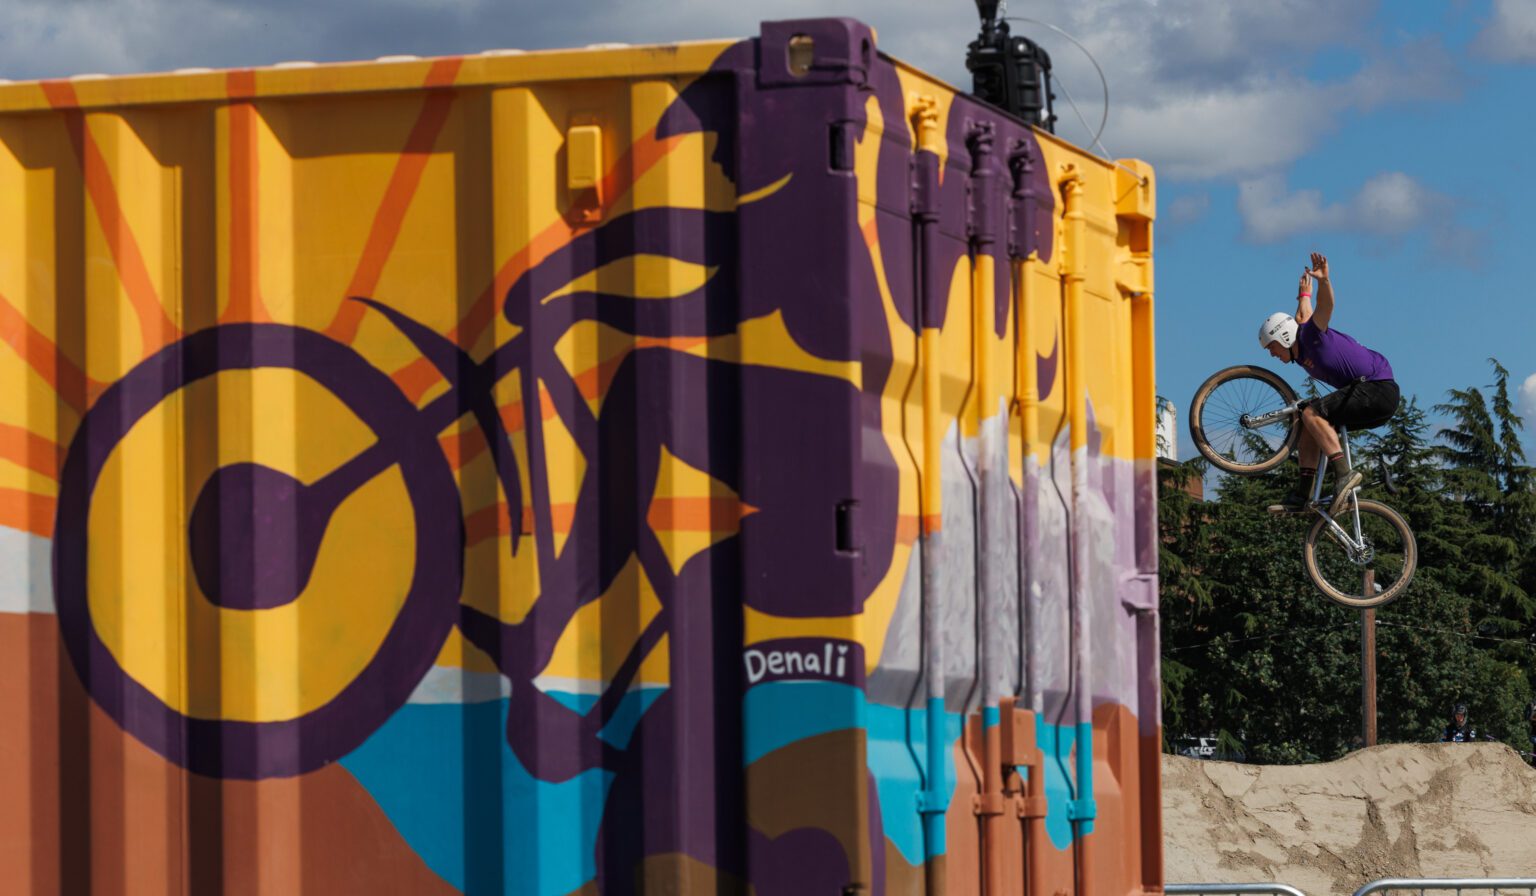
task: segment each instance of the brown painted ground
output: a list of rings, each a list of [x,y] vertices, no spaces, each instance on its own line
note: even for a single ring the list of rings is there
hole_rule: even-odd
[[[1363,883],[1386,877],[1536,877],[1536,770],[1524,764],[1515,752],[1500,744],[1399,744],[1360,750],[1332,763],[1297,766],[1255,766],[1163,756],[1163,798],[1167,882],[1285,882],[1312,896],[1351,893]]]
[[[53,616],[0,613],[0,893],[36,896],[79,893],[110,894],[221,893],[230,894],[456,894],[407,845],[371,797],[346,770],[336,764],[296,779],[225,783],[180,771],[122,731],[86,696],[61,650]]]

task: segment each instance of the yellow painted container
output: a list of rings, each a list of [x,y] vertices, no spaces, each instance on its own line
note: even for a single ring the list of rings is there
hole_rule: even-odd
[[[1095,158],[879,53],[868,26],[831,19],[770,23],[743,41],[29,83],[0,86],[0,715],[0,877],[18,892],[515,893],[679,892],[1119,893],[1161,885],[1150,167]]]

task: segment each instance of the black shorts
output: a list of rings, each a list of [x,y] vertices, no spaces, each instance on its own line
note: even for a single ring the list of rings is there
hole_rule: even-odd
[[[1381,426],[1390,420],[1398,408],[1400,397],[1399,386],[1392,380],[1353,382],[1308,404],[1322,417],[1335,427],[1347,427],[1356,431]]]

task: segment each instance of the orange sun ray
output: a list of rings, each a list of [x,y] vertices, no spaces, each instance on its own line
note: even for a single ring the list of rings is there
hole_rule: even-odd
[[[103,384],[88,377],[81,368],[60,352],[54,342],[35,328],[5,296],[0,295],[0,340],[8,344],[76,413],[82,413],[104,388]]]
[[[324,332],[333,338],[351,345],[366,309],[362,304],[344,300],[354,296],[372,296],[402,228],[406,213],[415,195],[436,142],[446,122],[455,97],[451,91],[437,89],[429,93],[408,136],[376,212],[370,232],[341,306]],[[424,84],[430,89],[451,86],[462,64],[462,58],[454,57],[434,61]]]
[[[221,322],[266,322],[273,320],[259,293],[259,170],[257,136],[258,113],[251,99],[255,94],[255,72],[247,69],[228,72],[225,88],[233,101],[229,108],[229,300]]]
[[[51,538],[56,511],[56,499],[16,489],[0,488],[0,527],[4,527],[29,532],[40,537]]]
[[[58,480],[61,455],[61,448],[55,442],[21,427],[0,423],[0,458],[11,462],[53,480]]]
[[[66,126],[84,177],[85,187],[103,232],[121,284],[138,319],[142,346],[142,356],[146,357],[178,338],[181,332],[167,315],[156,290],[141,249],[123,210],[105,157],[84,121],[73,86],[67,82],[49,81],[42,84],[45,95],[54,108],[64,113]]]

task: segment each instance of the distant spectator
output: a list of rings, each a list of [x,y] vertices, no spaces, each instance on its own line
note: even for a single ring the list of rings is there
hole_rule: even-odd
[[[1443,729],[1440,741],[1458,743],[1475,741],[1477,737],[1476,729],[1468,724],[1467,707],[1465,703],[1456,703],[1452,711],[1452,721]]]

